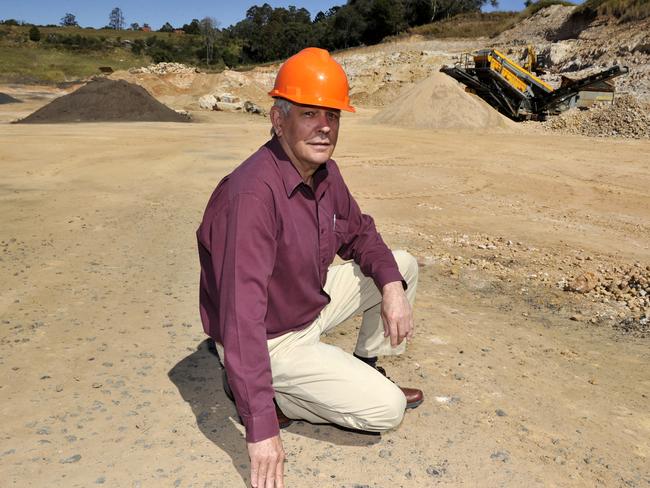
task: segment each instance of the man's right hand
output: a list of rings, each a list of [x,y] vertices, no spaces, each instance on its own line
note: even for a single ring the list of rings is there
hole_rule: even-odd
[[[279,435],[257,442],[247,443],[249,456],[251,461],[251,483],[253,488],[284,488],[283,471],[285,456],[281,440]]]

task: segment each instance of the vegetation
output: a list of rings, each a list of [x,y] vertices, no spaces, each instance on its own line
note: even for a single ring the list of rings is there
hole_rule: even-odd
[[[599,15],[611,16],[619,19],[623,22],[646,19],[650,16],[650,2],[647,0],[587,0],[575,10],[572,15],[576,18],[594,18]]]
[[[37,83],[41,82],[54,83],[69,81],[92,76],[98,73],[98,66],[110,66],[116,69],[126,69],[148,63],[148,58],[135,56],[128,49],[115,49],[108,52],[75,52],[60,50],[37,48],[30,46],[0,46],[0,82]]]
[[[526,2],[526,8],[521,12],[520,17],[521,19],[533,16],[535,14],[539,11],[543,9],[553,5],[573,6],[577,5],[574,3],[569,1],[557,0],[537,0],[539,1],[531,2],[533,1]]]
[[[408,34],[421,35],[428,38],[462,38],[491,37],[496,35],[512,25],[514,19],[518,18],[518,14],[514,12],[492,12],[490,13],[479,13],[463,14],[444,20],[416,27],[409,29]]]

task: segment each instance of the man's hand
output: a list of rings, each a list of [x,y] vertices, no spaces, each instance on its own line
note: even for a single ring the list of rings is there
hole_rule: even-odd
[[[249,455],[251,462],[251,483],[253,488],[284,488],[283,470],[285,455],[279,434],[277,436],[257,442],[251,443],[247,443]]]
[[[395,347],[403,342],[404,339],[412,339],[414,332],[414,327],[412,309],[404,291],[401,282],[392,282],[385,285],[382,290],[381,316],[384,324],[384,337],[390,336],[391,347]]]

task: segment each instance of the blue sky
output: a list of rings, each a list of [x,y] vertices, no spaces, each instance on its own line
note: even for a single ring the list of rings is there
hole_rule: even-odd
[[[265,1],[230,1],[186,0],[182,2],[167,0],[154,1],[150,0],[27,0],[0,0],[0,19],[12,18],[38,24],[58,24],[61,17],[68,12],[73,13],[81,26],[101,27],[107,24],[110,11],[116,6],[122,9],[127,25],[133,22],[147,23],[157,30],[166,21],[177,27],[194,19],[209,16],[216,18],[224,28],[244,18],[246,10],[253,5],[261,5]],[[275,7],[293,5],[308,9],[313,16],[320,10],[324,11],[332,6],[345,4],[345,0],[338,1],[316,0],[296,0],[287,2],[267,0],[269,4]],[[501,0],[498,10],[522,10],[524,2],[516,0]]]

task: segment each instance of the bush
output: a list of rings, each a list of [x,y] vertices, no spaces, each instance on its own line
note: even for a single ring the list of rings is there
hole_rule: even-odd
[[[29,38],[30,40],[35,42],[39,42],[41,38],[41,35],[40,31],[36,26],[32,26],[29,31]]]

